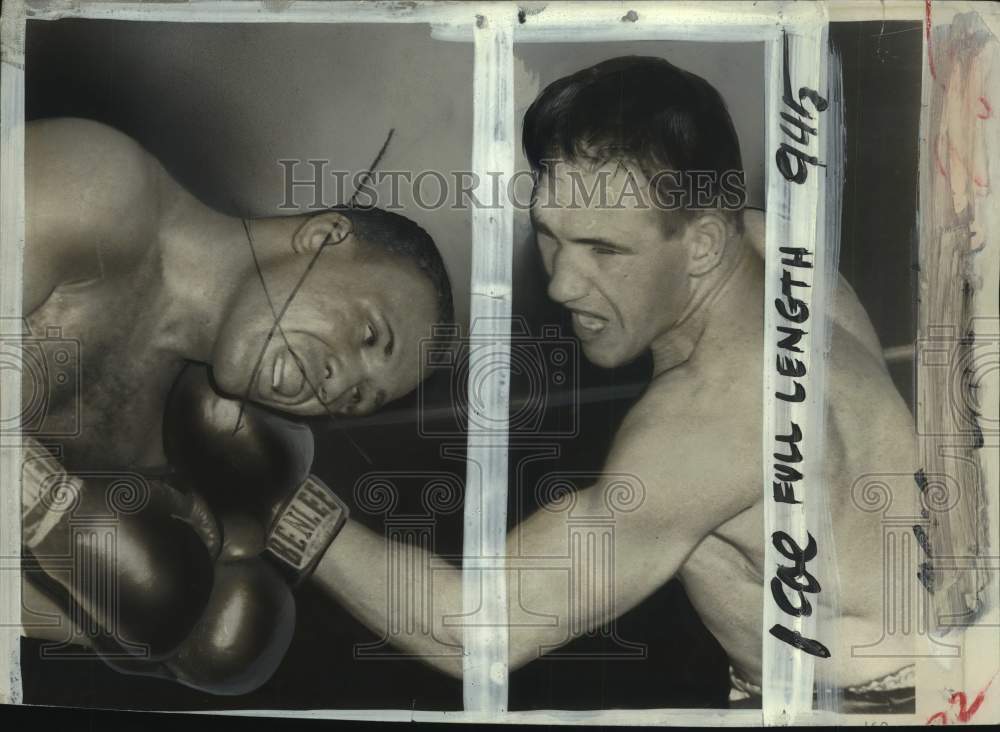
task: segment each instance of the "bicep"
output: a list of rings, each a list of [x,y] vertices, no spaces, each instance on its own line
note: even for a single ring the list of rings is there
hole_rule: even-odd
[[[112,259],[151,234],[157,208],[156,188],[159,170],[159,164],[134,141],[122,133],[93,121],[78,119],[51,119],[29,123],[25,135],[25,205],[24,312],[29,313],[44,301],[52,290],[67,279],[83,279],[95,276],[102,270],[102,258]]]

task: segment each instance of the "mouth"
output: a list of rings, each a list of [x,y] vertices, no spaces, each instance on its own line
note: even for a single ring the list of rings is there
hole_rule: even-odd
[[[270,394],[285,400],[295,400],[304,390],[306,379],[300,366],[286,347],[277,348],[271,360],[270,368],[262,368],[260,379],[265,382]]]
[[[265,360],[260,369],[257,379],[257,392],[264,402],[269,402],[279,407],[295,406],[308,401],[312,394],[309,384],[310,378],[307,364],[311,362],[308,352],[297,352],[298,360],[288,346],[282,345],[273,348],[269,358]]]
[[[572,310],[572,321],[577,334],[582,338],[594,337],[601,333],[608,325],[607,319],[601,317],[587,312],[576,310]]]

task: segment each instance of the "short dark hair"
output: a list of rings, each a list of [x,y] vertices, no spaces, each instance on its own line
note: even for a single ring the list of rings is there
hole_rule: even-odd
[[[717,200],[722,175],[734,172],[744,175],[737,134],[726,106],[718,91],[705,80],[658,57],[626,56],[609,59],[548,84],[524,116],[522,142],[527,159],[535,173],[543,171],[547,158],[602,164],[617,160],[635,164],[651,181],[660,171],[712,171],[716,189],[709,192]],[[737,228],[742,228],[741,214],[736,215]],[[660,175],[657,182],[664,183],[669,177]]]
[[[354,235],[367,244],[377,247],[386,252],[408,258],[429,278],[435,289],[437,297],[438,323],[451,324],[454,320],[454,307],[450,281],[441,255],[433,239],[423,228],[407,217],[375,207],[361,207],[339,206],[328,209],[346,215],[351,221]]]

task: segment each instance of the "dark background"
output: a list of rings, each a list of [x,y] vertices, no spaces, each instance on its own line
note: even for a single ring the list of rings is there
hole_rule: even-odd
[[[260,106],[277,106],[233,91],[255,83],[247,40],[262,30],[230,29],[227,43],[214,41],[204,28],[164,29],[173,41],[156,40],[150,27],[136,37],[117,24],[89,21],[29,22],[26,73],[28,119],[71,114],[106,121],[140,138],[150,149],[174,150],[173,172],[194,189],[212,189],[202,178],[239,184],[254,168],[237,154],[255,141],[245,128],[234,137],[224,134],[212,109],[227,108],[230,119],[253,118]],[[831,24],[831,39],[843,62],[848,143],[840,267],[866,306],[885,347],[913,343],[917,148],[921,47],[919,23],[876,23]],[[291,650],[277,674],[259,692],[235,699],[208,696],[169,683],[118,675],[97,661],[40,661],[38,642],[24,641],[21,654],[25,699],[28,703],[145,709],[264,708],[461,709],[461,684],[411,660],[353,660],[354,644],[378,640],[336,605],[308,590],[299,596],[298,631]],[[671,582],[617,622],[618,637],[647,645],[645,660],[539,660],[511,674],[510,708],[695,707],[724,706],[728,690],[726,657],[691,609],[678,582]],[[415,396],[392,405],[378,415],[343,427],[317,422],[317,473],[349,499],[356,478],[373,469],[393,468],[447,472],[464,481],[464,464],[440,458],[443,445],[461,445],[461,440],[420,436]],[[650,361],[643,359],[627,368],[605,371],[579,363],[579,438],[560,440],[560,458],[535,464],[535,472],[598,470],[618,423],[649,380]],[[529,246],[518,259],[515,274],[515,310],[532,324],[553,323],[572,333],[562,315],[536,294],[545,290],[540,267]],[[427,387],[425,425],[440,433],[450,425],[452,395],[465,387],[442,376]],[[388,108],[423,103],[374,71],[362,68],[340,80],[365,72],[382,83],[356,86]],[[432,73],[466,74],[471,85],[471,55],[466,44],[442,44],[421,51],[449,56],[430,67]],[[437,517],[436,550],[452,555],[461,549],[461,511]],[[570,422],[565,395],[552,388],[543,398],[543,424],[554,430]],[[442,248],[460,253],[448,262],[458,291],[467,291],[467,241],[451,241]],[[534,494],[531,470],[520,484],[511,476],[511,512],[531,509]],[[890,366],[899,389],[912,405],[912,360],[900,360]],[[395,43],[403,57],[428,40],[385,31],[378,46]],[[515,407],[538,397],[515,373],[510,396]],[[472,87],[453,81],[428,85],[468,103]],[[156,41],[174,52],[147,65],[141,59],[142,47]],[[608,651],[612,641],[596,638],[570,644],[568,651]],[[369,124],[374,144],[359,144],[358,167],[381,140],[384,124]],[[396,514],[421,512],[416,490],[405,490]],[[305,96],[316,89],[314,76],[281,83]],[[456,146],[439,152],[452,160],[465,160],[470,132]],[[166,102],[162,91],[186,83],[195,91]],[[383,517],[366,513],[355,504],[353,516],[381,529]],[[463,126],[466,110],[451,106],[451,125]],[[461,226],[452,224],[435,238],[461,238]],[[285,58],[279,53],[257,61],[258,69]],[[239,207],[267,197],[252,189]],[[183,125],[194,125],[202,133],[185,138]],[[415,139],[437,128],[428,120]],[[511,449],[512,470],[520,452]],[[431,121],[436,101],[425,108]]]

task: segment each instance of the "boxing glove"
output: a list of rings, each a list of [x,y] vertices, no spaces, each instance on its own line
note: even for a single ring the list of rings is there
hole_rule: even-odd
[[[314,443],[310,428],[250,403],[243,403],[222,396],[213,385],[208,367],[189,363],[175,382],[167,398],[163,424],[164,448],[169,463],[187,489],[205,498],[221,528],[221,544],[216,569],[215,587],[203,620],[168,666],[175,680],[217,693],[243,693],[265,682],[279,665],[292,638],[295,616],[292,588],[308,576],[347,519],[348,509],[317,477],[310,475]],[[233,638],[213,624],[219,617],[236,623],[255,643]]]
[[[26,439],[22,477],[22,521],[24,546],[34,565],[27,578],[49,593],[55,589],[119,642],[129,653],[154,659],[168,656],[191,632],[210,600],[214,575],[213,565],[220,550],[219,530],[202,500],[180,493],[162,480],[145,478],[133,473],[90,475],[86,480],[66,474],[56,459],[34,439]]]
[[[124,673],[167,678],[213,694],[244,694],[262,685],[273,673],[289,646],[294,630],[295,604],[287,584],[275,569],[260,557],[224,560],[220,528],[206,502],[197,495],[174,487],[182,482],[177,476],[141,476],[134,472],[82,477],[68,474],[44,448],[29,439],[23,473],[23,540],[30,557],[26,579],[67,613],[76,633],[72,641],[89,645],[109,666]]]
[[[240,561],[219,561],[215,567],[215,577],[210,598],[198,622],[173,654],[159,662],[126,659],[117,654],[105,652],[104,660],[121,673],[152,676],[178,682],[199,690],[218,695],[240,695],[255,691],[271,677],[285,655],[294,633],[295,621],[295,602],[287,584],[274,568],[259,557]]]
[[[215,389],[207,367],[190,363],[178,378],[169,394],[164,419],[164,447],[169,463],[187,479],[195,492],[205,497],[222,526],[224,560],[260,555],[273,564],[294,587],[309,575],[347,519],[348,507],[321,481],[310,473],[314,451],[314,438],[309,427],[269,411],[257,405],[226,398]]]
[[[100,634],[91,640],[103,659],[121,672],[171,679],[214,694],[243,694],[257,688],[273,674],[288,648],[294,631],[295,607],[290,587],[307,577],[347,518],[347,507],[318,479],[308,474],[314,451],[310,429],[253,405],[226,399],[214,390],[206,367],[189,365],[177,380],[167,400],[163,430],[165,451],[171,466],[168,480],[150,480],[150,506],[125,518],[126,532],[116,554],[125,558],[121,569],[133,569],[118,586],[139,601],[120,603],[120,613],[103,612],[86,592],[47,581],[43,591],[61,593],[61,606],[75,605],[104,628],[126,627],[125,636]],[[47,534],[42,554],[65,556],[71,551],[67,540],[56,546],[57,535],[41,529],[53,520],[45,511],[35,534]],[[101,487],[90,480],[79,484],[78,492],[90,501],[99,501]],[[176,525],[190,527],[200,544],[187,535],[176,540]],[[134,654],[127,649],[136,643],[155,652]],[[168,532],[155,524],[154,518],[164,514]],[[90,561],[107,564],[111,557],[93,556]],[[190,592],[184,582],[202,581]],[[174,596],[179,612],[165,600]]]

